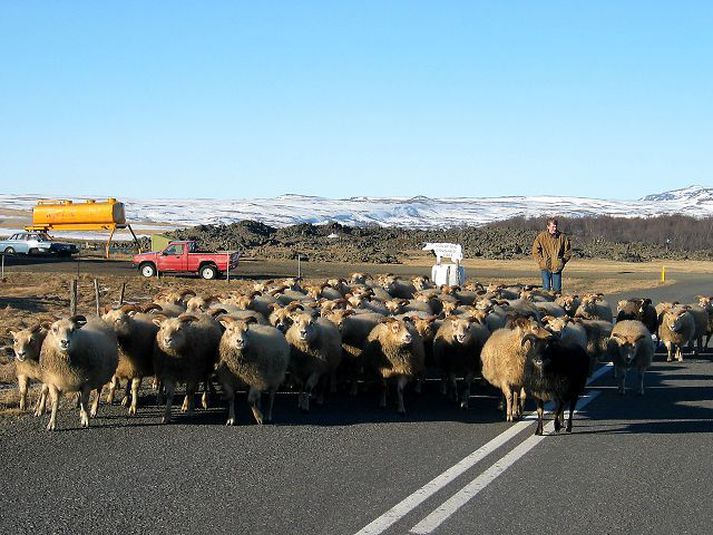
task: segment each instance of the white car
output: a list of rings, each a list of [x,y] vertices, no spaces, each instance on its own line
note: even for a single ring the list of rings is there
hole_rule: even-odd
[[[26,254],[30,255],[43,254],[56,254],[60,256],[68,256],[78,252],[77,246],[73,244],[55,241],[47,234],[43,232],[19,232],[4,240],[0,240],[0,252],[8,255],[19,254]]]

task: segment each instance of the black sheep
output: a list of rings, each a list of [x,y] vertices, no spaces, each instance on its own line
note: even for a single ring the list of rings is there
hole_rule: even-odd
[[[572,427],[572,417],[578,398],[585,389],[589,366],[589,359],[585,350],[578,346],[572,345],[563,345],[557,338],[547,342],[542,351],[530,355],[526,361],[524,379],[524,384],[527,394],[535,398],[537,405],[538,422],[535,435],[543,435],[543,427],[544,401],[553,400],[556,404],[554,419],[555,432],[560,432],[565,404],[569,403],[570,411],[566,431],[571,433]]]

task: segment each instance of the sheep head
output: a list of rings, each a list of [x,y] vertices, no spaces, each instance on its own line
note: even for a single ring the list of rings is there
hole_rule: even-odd
[[[13,344],[12,348],[14,352],[15,357],[18,361],[23,362],[28,359],[34,360],[38,360],[42,344],[47,334],[49,326],[49,322],[45,322],[41,324],[39,323],[29,328],[18,331],[9,331],[13,339]]]
[[[78,315],[68,318],[59,320],[54,322],[49,329],[54,341],[56,349],[63,353],[67,353],[71,351],[75,333],[88,322],[84,315]]]
[[[312,312],[303,312],[296,314],[292,317],[293,323],[290,329],[295,329],[301,341],[309,343],[313,341],[317,335],[318,329],[315,316]]]
[[[220,319],[220,323],[225,327],[225,331],[222,337],[221,343],[226,345],[239,351],[243,351],[249,347],[249,339],[247,335],[248,330],[251,323],[256,323],[257,319],[250,317],[243,320],[238,320],[229,316],[227,316]]]
[[[410,345],[413,340],[413,335],[409,326],[411,323],[410,318],[407,317],[403,319],[387,318],[381,321],[385,324],[390,341],[397,347],[404,347]]]
[[[624,361],[627,367],[630,367],[635,358],[640,344],[649,337],[646,335],[639,335],[635,337],[627,336],[621,333],[613,332],[610,338],[610,341],[617,346],[619,355]]]
[[[191,323],[198,320],[195,316],[187,314],[183,314],[175,318],[169,318],[162,321],[159,319],[154,319],[154,323],[159,326],[159,331],[157,332],[156,339],[158,345],[161,350],[170,354],[179,352],[186,346],[188,339],[188,332]]]

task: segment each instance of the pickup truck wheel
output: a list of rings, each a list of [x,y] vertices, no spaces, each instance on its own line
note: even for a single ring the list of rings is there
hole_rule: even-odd
[[[217,275],[217,270],[215,266],[211,265],[205,265],[200,268],[199,273],[202,278],[206,280],[210,280],[214,279]]]
[[[147,278],[150,278],[155,276],[156,274],[156,270],[155,266],[151,263],[144,263],[139,266],[139,270],[142,275]]]
[[[4,250],[4,254],[9,255],[14,255],[16,252],[13,247],[8,247]]]

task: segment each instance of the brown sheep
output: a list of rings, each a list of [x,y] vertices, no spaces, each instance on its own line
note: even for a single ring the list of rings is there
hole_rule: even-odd
[[[177,382],[186,382],[186,395],[182,409],[183,412],[192,413],[194,408],[194,396],[199,382],[208,380],[217,359],[218,347],[222,332],[220,325],[211,317],[207,315],[196,316],[185,314],[175,318],[166,319],[154,318],[154,323],[159,327],[154,347],[153,360],[156,376],[166,388],[166,403],[162,423],[169,423],[171,419],[171,406]]]
[[[608,352],[612,359],[615,369],[615,374],[619,382],[619,394],[625,395],[625,382],[628,369],[635,366],[638,373],[638,395],[644,395],[644,373],[650,367],[654,353],[654,345],[648,328],[641,322],[637,320],[621,320],[614,326],[608,345]]]
[[[453,398],[458,400],[456,377],[460,375],[464,376],[464,386],[460,401],[461,408],[468,409],[472,379],[481,372],[481,366],[480,353],[490,333],[485,323],[485,313],[479,312],[474,315],[468,316],[451,316],[445,319],[434,337],[433,346],[434,359],[436,364],[447,378],[452,389]]]
[[[676,360],[683,361],[682,347],[691,342],[696,332],[696,324],[693,316],[686,307],[672,306],[664,308],[659,316],[659,334],[660,338],[667,350],[667,362],[671,362],[675,356]]]
[[[336,370],[342,358],[342,341],[338,328],[331,322],[323,318],[317,318],[317,311],[296,313],[292,316],[293,322],[285,336],[290,346],[291,352],[289,369],[291,373],[291,377],[301,384],[301,389],[298,399],[298,408],[307,413],[310,409],[310,397],[315,387],[322,382],[318,399],[320,403],[323,396],[324,383]]]
[[[47,334],[49,326],[48,322],[43,324],[37,323],[32,327],[16,331],[10,331],[13,341],[13,347],[15,358],[15,368],[19,391],[19,407],[21,411],[25,411],[27,407],[27,400],[28,388],[30,381],[41,381],[41,373],[39,360],[42,344]],[[44,407],[46,394],[43,388],[42,395],[38,398],[35,410],[36,416],[41,413],[40,406]]]
[[[536,321],[531,318],[520,317],[513,320],[508,328],[499,329],[492,333],[481,352],[482,368],[482,375],[490,384],[500,389],[503,394],[506,404],[506,420],[510,422],[520,418],[524,407],[524,377],[525,365],[528,355],[541,351],[545,342],[553,336]]]
[[[255,421],[259,424],[263,424],[263,414],[260,408],[261,392],[269,391],[269,402],[266,420],[271,423],[275,395],[278,387],[283,382],[290,358],[290,348],[283,334],[277,329],[271,326],[257,325],[252,318],[246,321],[239,321],[229,317],[223,317],[219,320],[225,327],[219,346],[219,359],[216,365],[216,373],[223,386],[228,405],[228,417],[226,425],[235,425],[235,390],[244,383],[249,387],[248,399]]]
[[[386,318],[373,328],[368,337],[368,342],[363,351],[364,367],[379,377],[381,386],[380,407],[386,407],[386,399],[387,379],[394,377],[397,381],[397,392],[398,404],[397,409],[400,414],[405,414],[405,409],[403,397],[403,390],[408,381],[423,373],[425,358],[425,351],[423,342],[409,318]]]

